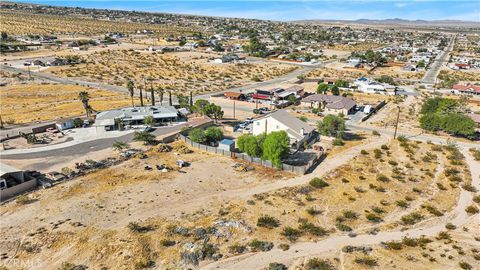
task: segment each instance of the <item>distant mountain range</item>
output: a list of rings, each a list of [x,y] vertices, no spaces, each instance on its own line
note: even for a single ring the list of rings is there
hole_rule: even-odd
[[[297,23],[338,23],[353,24],[376,25],[408,25],[436,26],[459,26],[466,27],[464,26],[476,27],[480,27],[480,22],[471,21],[453,20],[431,20],[433,21],[425,20],[409,20],[397,18],[391,19],[373,20],[369,19],[347,20],[304,20],[294,21]]]

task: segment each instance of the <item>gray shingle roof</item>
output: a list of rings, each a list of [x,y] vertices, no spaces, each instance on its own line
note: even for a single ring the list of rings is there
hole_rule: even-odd
[[[324,102],[326,103],[326,107],[332,109],[345,109],[349,110],[355,106],[356,102],[352,99],[341,96],[332,95],[318,94],[314,94],[316,95],[311,95],[307,97],[302,100],[304,102]]]

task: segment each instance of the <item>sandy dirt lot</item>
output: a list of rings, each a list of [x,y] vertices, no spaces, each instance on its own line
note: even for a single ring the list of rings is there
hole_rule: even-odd
[[[82,103],[78,99],[78,94],[81,90],[89,92],[91,98],[90,103],[93,108],[98,111],[127,106],[131,104],[130,97],[124,94],[74,85],[26,83],[28,84],[18,84],[5,86],[0,88],[0,97],[2,105],[1,109],[2,119],[7,123],[26,123],[58,119],[83,115],[84,111]]]
[[[198,247],[199,243],[193,228],[215,228],[216,233],[213,242],[220,252],[226,256],[233,256],[231,245],[244,245],[255,238],[272,241],[277,245],[290,243],[280,233],[285,226],[297,227],[302,220],[312,224],[311,233],[305,232],[300,236],[302,241],[314,241],[320,237],[318,226],[324,228],[327,234],[335,233],[339,215],[344,215],[342,211],[348,209],[358,214],[357,218],[345,218],[341,223],[363,232],[373,225],[364,218],[369,213],[363,211],[374,206],[381,208],[384,212],[377,214],[394,226],[400,217],[415,209],[429,218],[429,213],[415,206],[422,196],[409,188],[412,180],[401,181],[394,176],[396,167],[403,168],[410,160],[397,143],[391,143],[388,150],[381,150],[386,166],[375,166],[372,148],[367,147],[369,154],[354,158],[352,162],[328,173],[324,179],[331,185],[323,189],[310,189],[301,182],[316,176],[299,177],[258,167],[247,173],[235,172],[231,166],[236,162],[227,158],[195,151],[191,154],[160,153],[154,148],[146,152],[147,159],[134,158],[114,167],[102,170],[56,186],[52,189],[37,191],[29,195],[30,201],[25,205],[14,201],[0,206],[4,244],[0,253],[23,260],[39,261],[43,263],[31,269],[45,269],[45,265],[57,266],[66,261],[76,264],[86,264],[100,268],[104,266],[119,269],[137,269],[153,260],[157,266],[183,267],[179,260],[180,255],[190,243]],[[436,152],[439,163],[422,161],[422,169],[401,170],[395,174],[414,178],[416,187],[433,199],[437,193],[431,193],[429,187],[435,179],[424,176],[441,170],[444,160],[442,152]],[[163,173],[155,169],[155,165],[164,164],[174,167],[175,160],[180,158],[189,162],[191,166],[178,171]],[[280,228],[269,229],[256,226],[257,218],[265,214],[279,218]],[[436,207],[448,210],[450,199],[455,197],[455,193],[451,192],[436,203]],[[395,201],[408,195],[413,198],[408,200],[410,207],[406,209],[396,206]],[[245,199],[230,199],[242,193],[225,194],[235,190],[251,190]],[[415,149],[414,160],[418,159],[428,151],[430,146]],[[387,182],[379,182],[375,177],[382,172],[392,179]],[[333,157],[342,161],[354,147],[358,151],[364,147],[356,145],[345,153],[344,157]],[[286,182],[291,182],[292,187],[280,188]],[[389,150],[403,155],[388,156]],[[275,190],[275,186],[281,189],[264,193],[260,190]],[[151,166],[154,170],[144,170],[145,165]],[[394,160],[401,165],[392,165],[389,160]],[[416,143],[409,142],[410,147],[418,147]],[[185,227],[190,233],[182,234]],[[390,204],[381,205],[383,199]],[[386,191],[378,191],[380,185]],[[331,188],[340,192],[328,192]]]
[[[211,62],[215,55],[197,52],[183,52],[162,54],[156,52],[121,50],[97,52],[82,56],[86,63],[70,67],[52,67],[46,71],[58,76],[84,79],[88,81],[95,81],[113,85],[126,86],[128,79],[134,80],[136,86],[150,89],[152,86],[155,90],[172,91],[180,91],[186,94],[191,91],[195,94],[220,91],[233,87],[250,84],[258,80],[262,81],[271,79],[293,71],[296,67],[286,64],[267,62],[215,64]]]

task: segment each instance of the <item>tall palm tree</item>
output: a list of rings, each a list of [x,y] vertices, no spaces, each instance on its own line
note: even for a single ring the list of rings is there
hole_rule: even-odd
[[[142,107],[144,106],[143,99],[143,87],[141,86],[137,87],[139,88],[140,94],[140,106]]]
[[[133,108],[134,106],[134,98],[133,100],[134,94],[134,82],[132,80],[128,80],[127,84],[127,88],[130,94],[132,105]]]
[[[79,91],[78,97],[79,99],[82,103],[88,119],[89,116],[92,111],[91,105],[90,107],[89,102],[90,97],[88,92],[86,91],[81,91],[80,93]]]
[[[164,90],[162,87],[160,90],[160,101],[162,107],[163,105],[164,94]]]
[[[172,94],[170,89],[168,93],[169,93],[169,104],[171,107],[173,103],[172,98]]]
[[[155,106],[155,95],[154,91],[153,86],[150,87],[151,101],[151,105],[154,106]]]

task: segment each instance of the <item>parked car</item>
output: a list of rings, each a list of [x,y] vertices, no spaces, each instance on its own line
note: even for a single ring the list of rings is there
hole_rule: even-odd
[[[65,179],[66,179],[66,175],[63,174],[55,171],[51,171],[53,172],[50,172],[46,174],[47,178],[53,181],[61,181]]]
[[[39,185],[44,189],[52,187],[52,183],[46,179],[39,179],[38,182]]]
[[[146,132],[150,132],[154,130],[155,129],[150,126],[148,125],[144,127],[141,129],[141,131]]]

